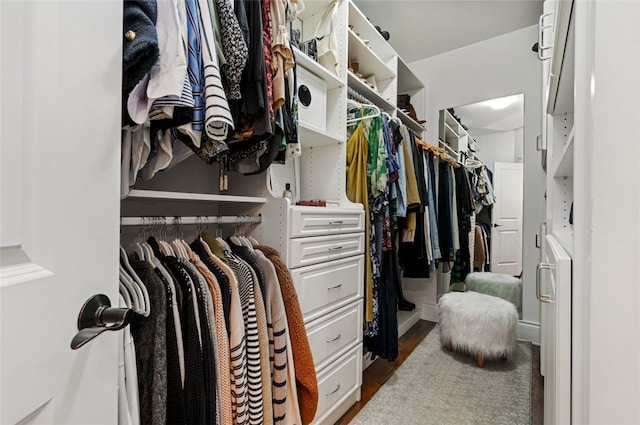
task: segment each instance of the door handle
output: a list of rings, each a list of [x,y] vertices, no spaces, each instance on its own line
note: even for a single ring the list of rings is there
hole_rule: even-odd
[[[540,302],[547,303],[553,303],[552,297],[545,295],[541,294],[541,270],[550,270],[555,268],[555,266],[551,264],[545,263],[541,263],[537,265],[536,272],[536,297]]]
[[[553,23],[546,25],[544,25],[545,18],[548,16],[552,16],[554,12],[548,12],[543,14],[539,18],[539,22],[538,45],[538,56],[539,60],[543,61],[549,59],[549,57],[544,58],[544,51],[552,48],[554,45],[544,46],[544,31],[549,28],[553,28]]]
[[[111,307],[111,303],[108,297],[102,294],[97,294],[88,299],[83,306],[80,311],[77,324],[79,332],[73,338],[71,342],[71,349],[76,350],[106,331],[116,331],[124,328],[130,323],[133,317],[133,310],[126,308],[117,308]]]
[[[492,225],[493,228],[501,227],[503,226],[495,223],[493,224]]]

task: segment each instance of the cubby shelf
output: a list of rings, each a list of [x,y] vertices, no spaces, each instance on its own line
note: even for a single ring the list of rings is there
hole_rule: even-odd
[[[393,111],[395,108],[394,104],[389,100],[384,98],[377,92],[370,87],[353,73],[348,70],[348,85],[352,88],[357,92],[361,94],[368,99],[373,103],[382,109],[386,111]]]
[[[317,130],[307,127],[301,124],[299,127],[299,137],[303,147],[310,147],[325,146],[333,144],[337,144],[345,141],[343,137],[325,132],[321,132]]]
[[[302,66],[311,73],[324,81],[327,85],[327,89],[332,89],[344,86],[344,83],[338,76],[328,70],[296,47],[293,47],[294,55],[298,66]]]
[[[381,81],[391,79],[396,77],[395,71],[390,68],[384,60],[383,60],[368,46],[364,42],[355,32],[350,29],[348,31],[348,54],[351,61],[359,63],[359,73],[366,77],[370,75],[374,75],[377,81]]]
[[[418,78],[410,69],[406,63],[402,58],[398,57],[398,94],[413,93],[420,90],[424,89],[424,85]]]
[[[413,119],[402,110],[401,109],[397,109],[397,115],[404,124],[415,132],[419,134],[421,134],[421,132],[425,130],[424,126]]]

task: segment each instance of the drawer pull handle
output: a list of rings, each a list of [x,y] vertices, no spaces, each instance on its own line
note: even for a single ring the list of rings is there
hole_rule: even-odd
[[[340,288],[342,285],[343,284],[338,284],[338,285],[327,288],[327,290],[332,290]]]
[[[340,389],[341,385],[339,382],[338,384],[334,390],[330,392],[326,393],[326,396],[329,396],[335,393]]]
[[[338,334],[335,338],[326,340],[327,343],[330,343],[335,341],[341,338],[341,334]]]
[[[329,251],[333,251],[342,250],[343,248],[343,246],[336,246],[338,247],[333,247],[328,249]]]
[[[339,220],[337,221],[331,221],[327,224],[332,225],[336,225],[343,224],[343,220]]]

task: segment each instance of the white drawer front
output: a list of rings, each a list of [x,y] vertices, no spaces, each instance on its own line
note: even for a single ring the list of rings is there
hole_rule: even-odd
[[[327,311],[344,305],[363,296],[364,262],[364,255],[357,256],[291,270],[292,276],[305,322],[315,319]]]
[[[350,210],[330,208],[297,208],[293,207],[291,214],[291,237],[319,236],[324,235],[364,232],[364,211],[360,210]]]
[[[345,355],[324,371],[318,375],[318,387],[319,395],[317,411],[313,424],[320,424],[330,413],[334,409],[338,407],[340,402],[358,389],[361,384],[362,368],[362,346],[359,345]]]
[[[310,346],[313,356],[316,369],[320,370],[346,350],[362,340],[362,324],[363,320],[362,309],[362,301],[359,301],[355,304],[349,305],[311,323],[307,327],[307,333]]]
[[[290,268],[300,267],[352,256],[360,254],[364,252],[364,233],[358,233],[354,234],[349,234],[306,238],[292,239],[290,245],[291,253],[290,257],[291,261]]]

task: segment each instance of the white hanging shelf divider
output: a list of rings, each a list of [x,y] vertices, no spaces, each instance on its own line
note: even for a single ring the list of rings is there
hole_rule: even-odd
[[[148,190],[132,190],[127,199],[134,198],[139,198],[165,200],[175,200],[215,202],[253,203],[259,204],[266,203],[267,199],[263,197],[255,197],[231,195],[219,194],[208,194],[198,193],[176,192],[158,191]]]

